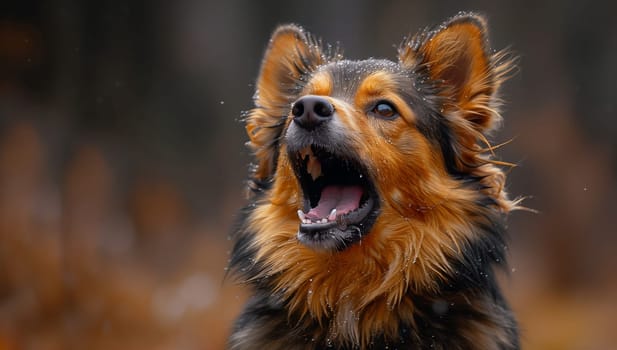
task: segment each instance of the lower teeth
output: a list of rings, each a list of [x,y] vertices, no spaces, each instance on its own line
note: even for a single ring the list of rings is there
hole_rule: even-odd
[[[306,224],[324,224],[334,222],[338,222],[340,229],[344,230],[347,226],[346,219],[348,215],[353,214],[358,211],[364,208],[368,203],[368,201],[363,201],[359,207],[349,212],[337,217],[337,208],[332,209],[328,217],[324,218],[318,218],[314,219],[308,218],[306,214],[301,210],[297,211],[301,223]]]

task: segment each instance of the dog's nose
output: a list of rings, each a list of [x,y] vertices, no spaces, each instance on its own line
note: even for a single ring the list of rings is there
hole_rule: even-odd
[[[334,113],[334,106],[324,97],[312,95],[308,95],[302,97],[293,103],[292,109],[293,121],[301,127],[307,130],[312,130],[318,126],[330,120]]]

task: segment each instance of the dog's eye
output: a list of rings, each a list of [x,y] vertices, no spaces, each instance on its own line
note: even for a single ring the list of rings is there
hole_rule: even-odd
[[[397,117],[398,113],[391,103],[386,101],[379,101],[371,111],[371,115],[372,114],[377,117],[384,119],[393,119]]]

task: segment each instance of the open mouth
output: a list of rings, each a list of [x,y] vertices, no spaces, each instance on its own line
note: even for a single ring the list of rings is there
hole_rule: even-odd
[[[303,243],[314,248],[341,250],[358,241],[369,231],[378,213],[378,197],[372,182],[368,176],[365,168],[356,160],[352,158],[339,156],[325,148],[312,145],[301,150],[290,157],[303,192],[304,203],[303,208],[298,210],[299,226],[298,239]]]

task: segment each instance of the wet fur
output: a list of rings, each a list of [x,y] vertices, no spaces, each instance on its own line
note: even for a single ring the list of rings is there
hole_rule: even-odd
[[[319,42],[300,28],[292,25],[279,27],[272,36],[259,74],[254,108],[245,123],[256,162],[250,174],[250,203],[242,212],[233,236],[235,243],[229,266],[254,293],[235,324],[227,346],[231,349],[385,349],[519,349],[517,325],[499,289],[493,268],[506,266],[505,216],[518,205],[505,193],[505,175],[496,162],[486,136],[500,124],[498,89],[513,66],[506,54],[489,52],[485,20],[477,14],[462,13],[433,29],[418,34],[400,44],[397,63],[385,60],[345,61],[337,51],[325,52]],[[362,160],[375,183],[381,199],[379,213],[371,230],[358,242],[338,251],[316,250],[297,242],[298,220],[296,212],[301,206],[301,191],[288,158],[285,135],[290,123],[290,106],[297,98],[308,94],[328,96],[336,106],[339,120],[345,128],[345,151]],[[363,108],[379,97],[393,101],[401,116],[395,120],[381,120],[365,116]]]

